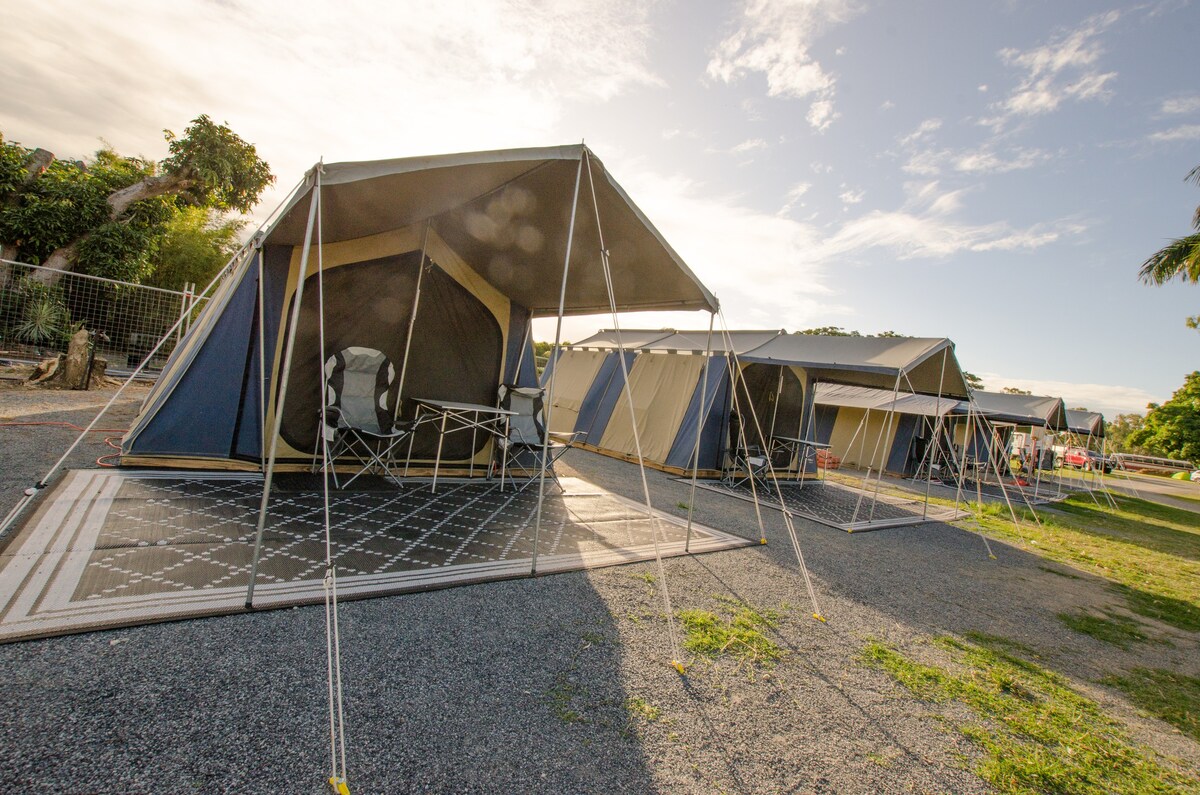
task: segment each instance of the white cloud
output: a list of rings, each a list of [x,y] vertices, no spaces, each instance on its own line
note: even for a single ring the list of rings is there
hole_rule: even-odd
[[[977,87],[977,90],[981,93],[985,93],[989,90],[989,86],[986,84],[982,84]]]
[[[839,199],[846,205],[852,205],[861,203],[866,194],[865,190],[860,190],[856,191],[848,189],[839,194]]]
[[[738,195],[708,195],[703,186],[686,177],[659,174],[641,164],[626,164],[614,169],[621,182],[697,276],[718,296],[731,323],[764,327],[797,326],[814,315],[849,311],[831,293],[823,279],[824,263],[815,261],[807,254],[817,246],[820,233],[814,227],[779,214],[767,214],[747,206]],[[797,184],[789,193],[799,197],[807,188]],[[762,285],[772,285],[765,292]]]
[[[806,119],[812,128],[819,132],[824,132],[841,114],[835,111],[832,99],[821,99],[811,103]]]
[[[1163,142],[1200,140],[1200,124],[1193,125],[1182,125],[1166,130],[1154,133],[1149,136],[1150,141]]]
[[[879,109],[882,111],[886,111],[894,109],[896,106],[895,102],[891,100],[886,100],[880,105]]]
[[[899,209],[892,211],[875,210],[847,222],[807,255],[815,262],[839,261],[870,249],[883,248],[900,260],[923,259],[944,259],[957,254],[1020,249],[1035,249],[1057,241],[1066,234],[1077,234],[1084,230],[1081,225],[1068,223],[1040,224],[1024,229],[1016,229],[1004,222],[981,224],[964,223],[951,217],[962,207],[963,191],[942,191],[937,182],[906,183],[907,200]]]
[[[898,143],[904,146],[912,145],[918,141],[928,137],[941,128],[943,123],[941,119],[937,118],[932,118],[922,121],[914,131],[898,139]]]
[[[779,211],[779,215],[787,215],[796,206],[799,201],[808,191],[811,187],[811,183],[805,182],[800,182],[789,189],[785,197],[786,201]]]
[[[907,173],[919,176],[939,176],[945,169],[968,174],[995,174],[1028,169],[1050,160],[1052,155],[1044,150],[1016,147],[1003,152],[995,151],[989,144],[973,150],[927,149],[914,151],[901,168]]]
[[[707,66],[707,75],[730,84],[750,72],[765,75],[768,96],[812,99],[807,120],[817,131],[824,131],[838,116],[832,105],[836,81],[811,54],[810,47],[828,26],[844,22],[857,12],[849,0],[746,0],[737,29],[718,44]]]
[[[1162,102],[1161,109],[1161,113],[1172,115],[1200,112],[1200,95],[1191,95],[1167,99]]]
[[[320,157],[333,161],[519,146],[556,137],[568,101],[599,103],[637,87],[662,85],[649,66],[649,10],[636,0],[574,0],[536,5],[517,0],[449,0],[426,8],[348,0],[336,9],[314,1],[259,0],[253,3],[139,0],[75,3],[65,0],[5,6],[6,43],[0,55],[0,127],[8,137],[71,156],[87,155],[102,135],[120,151],[158,158],[167,153],[159,132],[164,126],[180,131],[188,120],[205,111],[257,145],[282,182],[263,202],[268,205]]]
[[[1000,155],[986,147],[977,150],[958,153],[953,159],[953,166],[956,171],[970,173],[1003,173],[1031,168],[1049,159],[1050,155],[1042,150],[1017,148],[1012,150],[1007,158]]]
[[[731,153],[738,154],[766,148],[768,145],[766,141],[760,138],[749,139],[738,144],[731,148]]]
[[[1120,12],[1114,10],[1089,17],[1080,28],[1060,34],[1045,44],[1026,51],[1009,48],[1000,51],[1000,57],[1006,64],[1023,70],[1024,74],[1018,85],[1005,100],[993,106],[996,115],[981,122],[998,130],[1014,117],[1038,115],[1055,111],[1067,100],[1107,99],[1112,94],[1109,85],[1117,76],[1117,72],[1103,72],[1096,67],[1104,51],[1097,38],[1120,18]]]
[[[1055,380],[1043,380],[1009,376],[989,372],[978,374],[988,390],[997,391],[1005,387],[1013,387],[1030,391],[1035,395],[1061,397],[1068,407],[1083,407],[1106,414],[1106,419],[1113,419],[1118,413],[1145,413],[1148,402],[1162,402],[1163,398],[1136,387],[1088,383],[1077,383]]]

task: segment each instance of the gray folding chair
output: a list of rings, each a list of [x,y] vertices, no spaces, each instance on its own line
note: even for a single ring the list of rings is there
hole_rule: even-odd
[[[503,459],[502,465],[516,481],[523,476],[525,480],[517,490],[522,490],[545,472],[563,491],[553,467],[555,462],[568,451],[577,434],[552,433],[546,429],[544,415],[544,389],[540,387],[521,387],[505,384],[499,388],[499,404],[501,408],[516,412],[509,420],[507,437],[500,438],[497,443]]]
[[[376,473],[389,477],[398,485],[403,485],[390,471],[389,465],[395,448],[412,434],[411,422],[396,421],[389,400],[395,370],[385,354],[375,349],[356,346],[347,348],[329,357],[325,363],[327,389],[323,438],[328,445],[328,465],[337,488],[345,488],[364,473]],[[339,482],[335,463],[340,458],[353,460],[359,468],[344,484]]]
[[[766,479],[770,466],[770,461],[760,446],[747,443],[743,445],[743,425],[741,417],[737,412],[731,412],[729,419],[729,464],[722,479],[726,486],[734,489],[754,479],[763,489],[769,486]]]

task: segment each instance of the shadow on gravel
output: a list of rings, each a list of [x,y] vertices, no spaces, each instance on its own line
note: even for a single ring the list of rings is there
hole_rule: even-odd
[[[622,653],[613,617],[584,573],[507,581],[342,604],[340,612],[349,783],[353,792],[558,792],[655,793],[621,676]],[[330,762],[324,612],[319,606],[144,626],[0,646],[0,783],[40,792],[153,792],[326,793]],[[0,493],[6,511],[76,437],[70,429],[42,426],[7,429]],[[85,467],[110,450],[97,433],[73,455],[67,466]],[[37,418],[87,424],[95,412],[75,411]],[[111,421],[128,423],[137,407],[132,405]]]

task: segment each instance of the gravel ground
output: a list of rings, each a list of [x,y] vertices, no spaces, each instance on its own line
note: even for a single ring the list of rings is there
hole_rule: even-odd
[[[348,768],[354,793],[427,792],[745,792],[989,792],[988,786],[963,768],[978,751],[943,725],[956,707],[920,702],[856,658],[868,638],[882,638],[919,654],[931,635],[972,630],[1007,636],[1040,650],[1043,663],[1063,673],[1130,723],[1138,739],[1177,759],[1200,759],[1200,748],[1163,724],[1139,717],[1113,692],[1089,683],[1103,673],[1143,664],[1200,674],[1196,638],[1159,628],[1175,642],[1125,652],[1064,630],[1054,614],[1076,607],[1118,605],[1103,582],[1065,569],[995,541],[993,562],[977,536],[937,523],[854,535],[802,521],[797,524],[827,625],[815,621],[777,512],[764,511],[770,544],[665,562],[674,607],[723,610],[722,596],[784,613],[775,638],[788,653],[774,671],[756,674],[727,660],[693,665],[684,679],[669,668],[670,640],[652,563],[465,587],[344,604],[341,609]],[[328,760],[323,610],[318,607],[188,621],[7,645],[0,655],[0,784],[33,792],[323,792]],[[74,435],[52,427],[4,427],[0,497],[7,506],[59,456]],[[623,495],[640,496],[634,466],[573,450],[562,467]],[[752,504],[700,490],[695,498],[698,520],[755,539],[758,531]],[[656,506],[675,511],[690,498],[687,484],[651,470],[649,484]],[[0,393],[0,422],[30,419],[12,390]],[[92,413],[62,406],[35,419],[86,422]],[[99,433],[71,461],[87,465],[107,451]],[[121,428],[135,413],[140,394],[101,425]],[[638,698],[659,711],[654,721],[629,704]]]

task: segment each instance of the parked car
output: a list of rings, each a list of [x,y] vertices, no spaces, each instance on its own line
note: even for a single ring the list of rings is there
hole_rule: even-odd
[[[1069,447],[1062,454],[1062,464],[1078,469],[1089,470],[1102,470],[1106,475],[1113,470],[1113,462],[1097,452],[1085,448],[1075,447]]]

